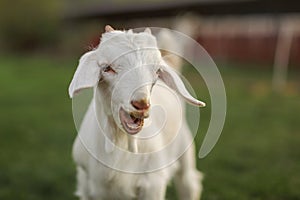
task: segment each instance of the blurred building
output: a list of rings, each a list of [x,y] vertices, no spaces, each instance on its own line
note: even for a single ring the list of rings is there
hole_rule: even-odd
[[[275,55],[280,41],[278,40],[289,42],[289,46],[287,51],[290,51],[289,55],[289,62],[291,66],[300,66],[300,15],[290,14],[276,16],[268,14],[259,15],[238,16],[207,17],[200,20],[199,25],[197,38],[200,44],[204,46],[207,51],[212,55],[225,61],[230,60],[252,63],[273,64]],[[282,52],[283,55],[288,52]]]
[[[185,17],[184,13],[193,12],[190,23],[193,28],[188,34],[192,35],[209,53],[214,59],[218,59],[224,62],[244,62],[256,64],[261,64],[265,66],[272,66],[276,56],[286,60],[291,66],[300,67],[300,13],[300,2],[291,2],[275,0],[271,1],[247,0],[225,0],[215,1],[204,0],[172,1],[166,0],[164,1],[148,1],[145,3],[130,1],[127,3],[114,2],[98,4],[88,5],[70,9],[66,17],[68,21],[76,22],[79,24],[89,23],[93,21],[99,23],[98,28],[106,23],[114,25],[120,28],[132,28],[146,26],[158,26],[171,28],[175,28],[182,31],[181,26],[185,26],[184,24],[178,25],[179,17]],[[94,46],[97,44],[100,33],[96,33],[90,38]]]

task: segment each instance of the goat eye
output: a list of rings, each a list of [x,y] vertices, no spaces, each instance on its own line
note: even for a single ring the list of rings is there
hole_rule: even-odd
[[[156,72],[157,76],[158,75],[161,73],[161,69],[159,68]]]
[[[105,67],[103,71],[107,73],[116,73],[114,69],[109,65]]]

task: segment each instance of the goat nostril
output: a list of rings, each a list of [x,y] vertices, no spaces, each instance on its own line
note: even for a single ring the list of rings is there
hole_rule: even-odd
[[[137,101],[133,100],[134,101],[131,101],[132,106],[138,110],[145,110],[149,108],[150,107],[150,103],[146,100],[141,100]]]

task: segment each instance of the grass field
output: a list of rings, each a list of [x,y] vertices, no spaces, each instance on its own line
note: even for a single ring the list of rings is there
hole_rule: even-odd
[[[228,105],[226,124],[219,141],[212,152],[205,158],[198,161],[198,166],[205,174],[203,199],[212,200],[245,200],[249,199],[274,200],[300,199],[300,85],[299,72],[291,71],[288,80],[288,86],[282,94],[275,94],[271,92],[271,71],[248,68],[242,68],[223,66],[220,68],[226,88]],[[0,58],[0,149],[0,200],[23,200],[76,199],[73,195],[75,184],[75,167],[71,158],[71,148],[76,132],[72,119],[71,102],[67,94],[68,85],[76,65],[77,60],[65,61],[54,60],[47,58],[9,56]],[[191,72],[185,71],[186,76],[191,78],[198,92],[204,91],[202,95],[204,99],[209,99],[202,86],[197,87],[197,80]],[[209,114],[209,109],[203,109],[201,116],[204,124],[208,124]],[[171,185],[167,191],[168,199],[175,199],[175,193]],[[205,126],[198,131],[204,132]],[[201,137],[196,140],[201,142]]]

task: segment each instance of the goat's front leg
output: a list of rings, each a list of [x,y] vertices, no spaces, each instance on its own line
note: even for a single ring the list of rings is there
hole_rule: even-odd
[[[88,177],[86,172],[82,167],[78,166],[77,169],[77,190],[75,194],[76,196],[80,197],[80,200],[90,200],[89,196],[88,183]]]
[[[180,200],[199,200],[201,195],[202,189],[202,173],[197,170],[196,167],[194,154],[194,146],[191,146],[184,154],[179,160],[180,166],[180,167],[175,177],[175,186]]]
[[[138,190],[138,200],[161,200],[165,199],[165,195],[167,186],[167,181],[162,178],[161,176],[157,175],[151,175],[147,176],[141,180],[140,179]]]

